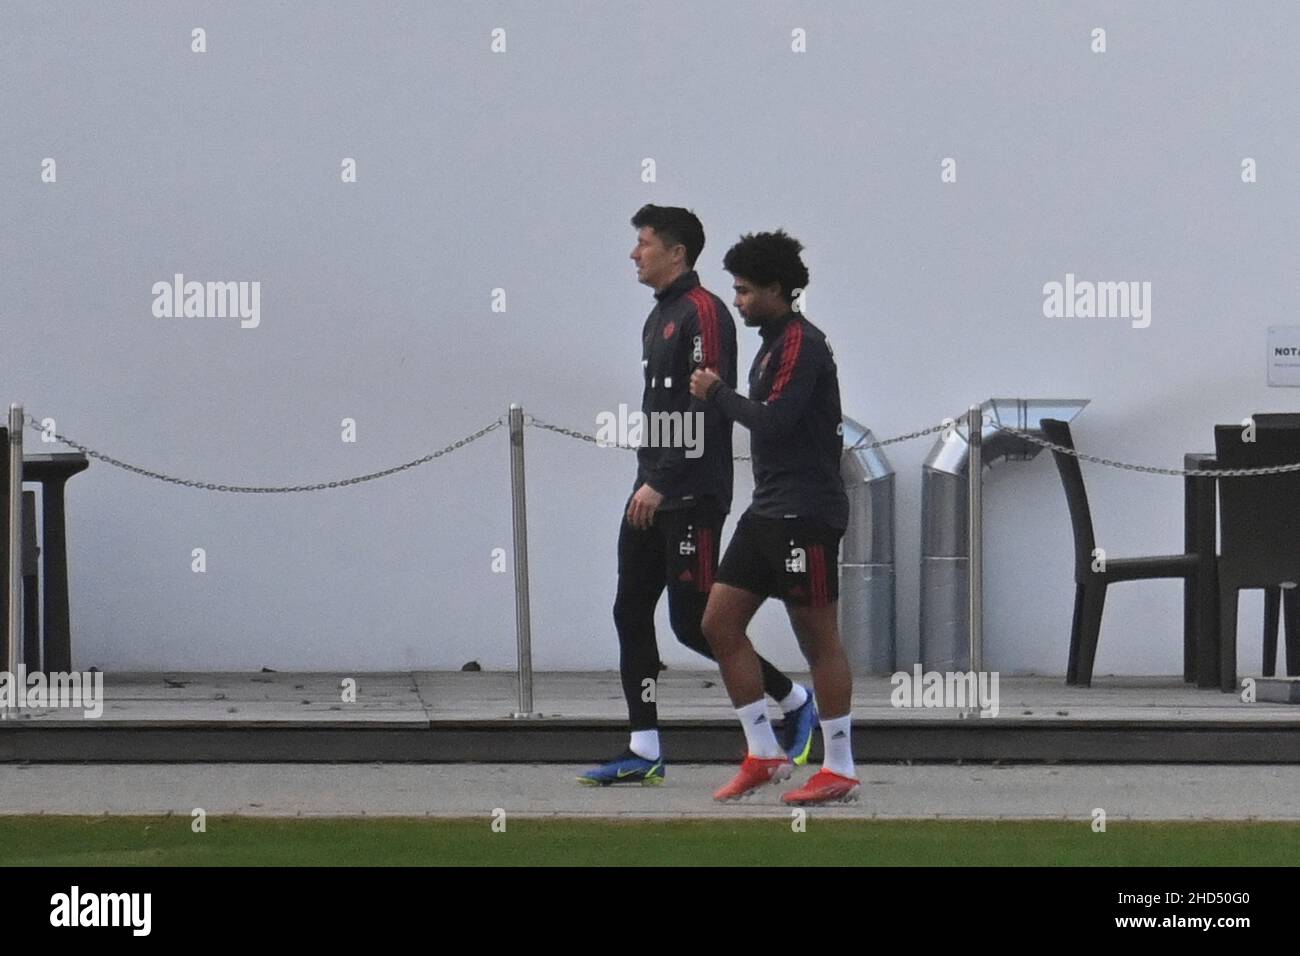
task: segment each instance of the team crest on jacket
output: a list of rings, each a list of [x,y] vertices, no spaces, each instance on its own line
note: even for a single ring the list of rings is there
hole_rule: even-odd
[[[665,326],[663,330],[663,336],[666,341],[671,338],[676,329],[675,322],[670,320]]]

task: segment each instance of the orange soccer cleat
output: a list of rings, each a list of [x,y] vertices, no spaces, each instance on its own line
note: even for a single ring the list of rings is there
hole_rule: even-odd
[[[782,801],[787,804],[802,805],[857,802],[860,782],[854,778],[844,777],[822,767],[803,787],[783,794]]]
[[[789,778],[794,767],[790,759],[784,755],[774,758],[760,758],[750,755],[745,758],[737,775],[726,785],[715,792],[714,799],[720,801],[737,800],[755,791],[767,783],[776,783]]]

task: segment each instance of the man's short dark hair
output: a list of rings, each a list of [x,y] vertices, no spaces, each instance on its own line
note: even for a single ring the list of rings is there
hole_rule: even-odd
[[[647,204],[640,208],[630,221],[634,228],[651,227],[667,248],[677,245],[684,245],[686,252],[686,264],[692,269],[705,244],[705,236],[701,222],[692,211],[679,207],[670,207]]]
[[[801,258],[802,244],[779,228],[774,232],[753,233],[745,235],[724,256],[724,269],[736,277],[742,278],[759,286],[767,286],[776,281],[787,303],[794,300],[795,290],[806,288],[809,280],[809,273]]]

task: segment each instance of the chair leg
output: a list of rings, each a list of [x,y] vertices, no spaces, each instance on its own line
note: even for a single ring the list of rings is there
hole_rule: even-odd
[[[1104,607],[1107,585],[1103,582],[1099,581],[1084,586],[1078,668],[1076,675],[1076,683],[1083,687],[1090,687]]]
[[[1219,598],[1220,612],[1220,690],[1230,694],[1237,691],[1237,669],[1236,665],[1237,633],[1238,590],[1235,581],[1224,581],[1221,577]]]
[[[1084,585],[1077,583],[1070,639],[1066,681],[1067,685],[1073,685],[1077,683],[1079,649],[1085,589]]]
[[[1285,648],[1286,652],[1286,676],[1300,676],[1300,587],[1283,590]]]
[[[1275,663],[1277,655],[1278,621],[1281,609],[1281,587],[1267,587],[1265,590],[1262,676],[1271,677],[1275,675]]]
[[[41,670],[40,655],[40,609],[38,576],[33,574],[23,576],[24,609],[23,622],[23,652],[22,661],[28,672],[33,673]]]
[[[1210,689],[1219,685],[1219,646],[1218,629],[1219,613],[1218,606],[1219,573],[1215,557],[1203,558],[1197,569],[1196,580],[1195,635],[1197,664],[1196,669],[1197,688]]]

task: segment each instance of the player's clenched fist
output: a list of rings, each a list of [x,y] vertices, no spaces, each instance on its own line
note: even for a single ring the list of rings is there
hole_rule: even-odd
[[[690,391],[693,397],[704,400],[708,398],[713,387],[722,381],[713,369],[696,369],[692,374],[690,382]]]

